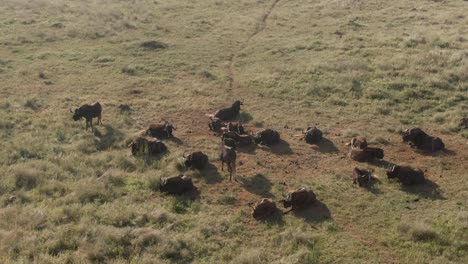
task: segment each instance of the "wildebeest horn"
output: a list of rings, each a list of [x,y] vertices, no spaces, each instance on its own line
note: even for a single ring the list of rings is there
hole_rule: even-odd
[[[182,156],[185,158],[186,158],[186,157],[185,153],[186,154],[185,150]]]

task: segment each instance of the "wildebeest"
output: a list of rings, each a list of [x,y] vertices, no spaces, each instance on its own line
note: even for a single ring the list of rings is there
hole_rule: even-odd
[[[178,175],[180,176],[168,177],[167,177],[160,179],[160,190],[161,192],[165,192],[171,194],[175,194],[177,195],[194,190],[194,186],[191,178],[187,176],[183,175]]]
[[[220,132],[223,127],[226,127],[226,124],[219,119],[220,118],[210,117],[210,122],[208,123],[209,129],[215,132]]]
[[[362,185],[370,183],[372,177],[370,172],[366,170],[360,169],[356,167],[355,167],[353,171],[352,180],[353,178],[353,184],[358,184],[358,186],[362,186]]]
[[[218,118],[223,121],[231,120],[236,118],[239,115],[240,111],[240,106],[244,104],[240,101],[238,100],[234,102],[231,107],[227,108],[221,109],[215,112],[214,117]]]
[[[226,146],[228,147],[235,148],[237,144],[235,140],[231,138],[224,138],[223,140],[222,138],[222,143]]]
[[[430,136],[424,132],[424,131],[419,128],[411,128],[413,129],[408,129],[403,132],[403,136],[402,138],[404,142],[409,142],[412,147],[415,147],[419,149],[431,151],[436,151],[441,150],[445,148],[445,146],[443,142],[440,138],[432,136]]]
[[[259,220],[265,219],[277,211],[277,209],[276,205],[272,200],[267,198],[263,198],[262,200],[254,205],[252,215],[254,219]]]
[[[402,183],[406,185],[408,185],[424,183],[425,181],[424,173],[419,169],[415,169],[411,167],[407,166],[399,166],[395,165],[388,169],[386,174],[389,179],[396,178]]]
[[[253,144],[253,138],[251,135],[245,134],[238,134],[237,132],[233,131],[227,131],[229,132],[225,132],[222,134],[222,138],[223,142],[225,139],[230,139],[235,142],[236,145],[243,146],[248,146],[252,144]],[[228,145],[231,146],[233,145]]]
[[[305,135],[305,141],[309,144],[315,144],[321,141],[323,136],[323,133],[318,128],[314,126],[315,127],[308,127],[304,133]]]
[[[224,167],[224,163],[226,163],[228,168],[228,171],[230,174],[229,180],[231,181],[232,177],[232,174],[235,173],[236,167],[236,161],[237,155],[235,149],[235,147],[229,147],[223,144],[225,143],[223,141],[220,146],[220,152],[219,156],[222,164],[222,171]]]
[[[368,146],[367,142],[365,138],[352,138],[350,142],[350,143],[346,144],[352,147],[351,148],[363,149],[367,147]]]
[[[384,155],[384,150],[380,148],[367,147],[362,149],[355,148],[351,148],[348,154],[349,157],[354,160],[360,162],[369,162],[374,160],[375,159],[383,159]]]
[[[132,155],[136,156],[139,155],[152,155],[152,156],[160,154],[167,151],[167,147],[165,146],[163,142],[162,142],[156,138],[144,136],[140,136],[131,142],[127,147],[131,147],[131,151]]]
[[[295,211],[303,208],[315,202],[316,200],[316,196],[313,191],[309,190],[305,188],[299,188],[298,190],[291,192],[287,194],[284,200],[282,200],[284,208],[288,208],[291,207],[291,209],[284,213],[288,213],[291,211]]]
[[[81,108],[75,109],[74,113],[70,108],[70,112],[73,113],[73,120],[77,121],[84,117],[86,121],[86,131],[90,125],[91,129],[92,127],[92,119],[96,117],[98,118],[98,124],[102,125],[102,108],[101,103],[97,102],[93,105],[85,104],[80,107]]]
[[[161,123],[154,123],[150,124],[150,127],[146,130],[147,135],[158,138],[173,138],[173,133],[172,135],[173,130],[176,130],[176,127],[166,121],[165,121]]]
[[[194,168],[200,170],[204,169],[208,163],[208,156],[202,152],[201,151],[197,151],[192,153],[187,156],[184,155],[184,164],[186,168]]]
[[[229,122],[226,126],[226,127],[228,131],[232,131],[238,133],[240,135],[246,134],[245,131],[244,126],[239,122]]]
[[[280,142],[280,135],[277,131],[270,129],[266,129],[255,133],[255,135],[253,137],[254,141],[256,144],[265,145],[272,145],[276,144]]]

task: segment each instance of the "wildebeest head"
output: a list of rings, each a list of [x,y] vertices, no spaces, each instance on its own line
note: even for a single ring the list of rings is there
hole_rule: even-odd
[[[81,115],[80,109],[75,109],[75,111],[72,111],[70,108],[70,112],[74,114],[73,115],[72,117],[74,121],[78,121],[79,120],[82,118],[82,113]]]
[[[388,178],[391,179],[391,178],[395,178],[397,175],[397,167],[398,166],[394,165],[388,169],[386,173]]]
[[[374,152],[375,157],[378,159],[383,159],[384,157],[384,153],[383,149],[376,149]]]
[[[192,159],[192,155],[190,155],[186,156],[184,152],[183,156],[184,160],[184,166],[187,168],[191,167],[193,163]]]
[[[176,130],[177,128],[171,124],[167,123],[166,124],[164,128],[164,131],[167,133],[168,137],[173,137],[173,133],[172,135],[173,130]]]
[[[291,200],[281,200],[281,201],[283,204],[284,208],[288,208],[292,206],[292,204]]]
[[[238,100],[234,102],[232,106],[232,108],[237,110],[238,111],[240,110],[240,106],[244,104],[239,100]]]

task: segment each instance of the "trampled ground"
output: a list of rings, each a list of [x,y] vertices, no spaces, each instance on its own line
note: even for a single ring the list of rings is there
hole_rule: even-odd
[[[459,0],[429,1],[239,0],[152,1],[86,0],[4,0],[0,5],[0,117],[0,263],[397,263],[468,263],[467,131],[459,121],[467,116],[468,66],[468,34],[467,2]],[[208,130],[206,115],[238,99],[245,101],[240,118],[251,132],[269,127],[278,130],[284,142],[272,148],[259,147],[238,150],[237,182],[229,182],[217,158],[220,139]],[[167,119],[177,125],[176,140],[166,141],[170,152],[159,159],[132,158],[127,145],[151,120]],[[278,215],[265,222],[253,221],[250,204],[266,197],[279,201],[286,192],[305,185],[316,192],[319,203],[296,214]],[[443,139],[448,150],[431,154],[418,152],[401,142],[400,129],[417,126]],[[373,164],[359,164],[346,157],[347,141],[358,135],[386,151],[384,161]],[[180,173],[191,175],[200,193],[197,197],[161,195],[157,189],[159,178]],[[391,164],[411,165],[425,170],[429,183],[406,189],[385,177],[385,169]],[[68,109],[96,101],[103,105],[103,125],[93,132],[84,130],[84,122],[74,122]],[[184,171],[180,165],[181,154],[200,149],[208,154],[212,165],[204,171]],[[372,170],[379,181],[369,188],[360,188],[350,183],[353,166]],[[301,130],[314,123],[324,132],[325,140],[318,145],[308,145],[301,141]],[[118,109],[121,104],[128,104],[132,110],[124,113]]]

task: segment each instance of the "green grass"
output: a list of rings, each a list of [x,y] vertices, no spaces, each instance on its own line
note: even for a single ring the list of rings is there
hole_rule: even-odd
[[[0,263],[399,263],[468,263],[466,168],[468,132],[459,126],[468,109],[468,76],[465,2],[456,0],[438,1],[336,1],[332,0],[264,1],[200,0],[196,1],[36,0],[4,0],[0,5],[0,137]],[[289,145],[270,150],[263,148],[238,152],[237,173],[241,183],[229,182],[217,159],[219,139],[209,134],[206,114],[231,104],[235,99],[244,101],[240,119],[249,129],[275,128]],[[385,178],[385,164],[369,165],[356,164],[345,158],[346,144],[354,136],[366,137],[370,145],[385,148],[385,161],[421,167],[438,188],[426,186],[405,189]],[[268,221],[256,222],[251,217],[249,204],[267,196],[278,202],[286,190],[308,185],[322,203],[298,214],[276,215]],[[127,146],[151,120],[169,119],[179,128],[174,133],[181,141],[165,141],[170,152],[158,158],[134,158]],[[430,156],[417,153],[401,142],[399,130],[417,125],[443,139],[450,151]],[[191,175],[200,195],[173,197],[159,193],[160,177],[174,176],[180,173]],[[83,120],[75,123],[69,110],[98,100],[103,106],[103,125],[87,131]],[[207,153],[213,166],[201,171],[186,171],[179,157],[195,149]],[[380,181],[367,189],[351,185],[351,170],[355,165],[371,170]],[[307,145],[297,136],[303,128],[314,124],[320,128],[329,142],[319,145]],[[131,111],[121,112],[119,105],[130,105]]]

